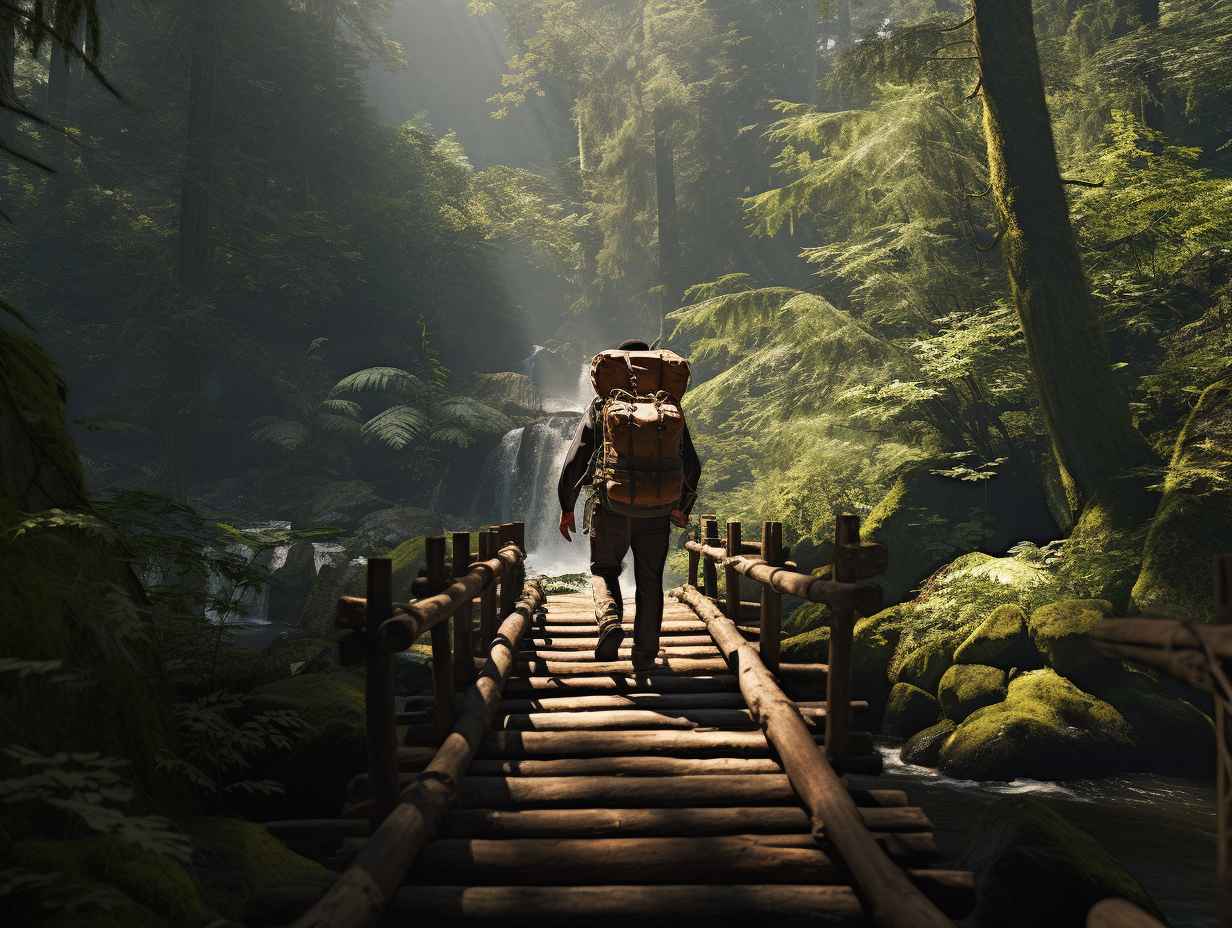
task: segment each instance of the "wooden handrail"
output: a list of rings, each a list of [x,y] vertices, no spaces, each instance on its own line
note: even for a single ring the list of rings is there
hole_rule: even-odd
[[[794,703],[785,695],[755,649],[716,604],[691,585],[673,592],[673,596],[693,609],[701,617],[724,656],[737,669],[740,690],[765,735],[775,749],[792,786],[810,816],[814,837],[830,842],[852,875],[858,892],[878,928],[953,928],[954,923],[930,902],[876,843],[838,774],[818,750]],[[845,713],[845,707],[830,705],[826,718]]]
[[[541,585],[533,582],[527,585],[514,610],[506,617],[489,649],[488,659],[476,682],[467,689],[459,719],[425,771],[401,793],[399,803],[378,827],[354,861],[326,893],[296,924],[296,928],[361,928],[375,920],[401,886],[411,865],[424,846],[434,837],[498,709],[504,684],[515,665],[517,648],[545,599]]]

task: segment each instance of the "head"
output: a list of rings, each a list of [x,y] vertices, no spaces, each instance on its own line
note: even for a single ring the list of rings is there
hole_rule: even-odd
[[[618,350],[627,351],[645,351],[649,350],[649,346],[645,341],[634,339],[624,341],[618,346]]]

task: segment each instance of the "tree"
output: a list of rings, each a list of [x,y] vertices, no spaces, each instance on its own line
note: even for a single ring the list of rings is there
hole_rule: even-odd
[[[210,261],[210,206],[214,160],[214,116],[218,55],[218,19],[215,3],[198,2],[192,19],[190,81],[184,168],[181,187],[178,267],[180,285],[190,292],[199,292],[208,281]]]
[[[1027,350],[1042,410],[1071,509],[1082,516],[1077,529],[1136,524],[1150,513],[1142,476],[1134,472],[1152,461],[1147,445],[1132,426],[1126,400],[1114,380],[1103,333],[1077,249],[1059,168],[1038,58],[1030,0],[975,0],[974,26],[992,194],[1004,228],[1002,239],[1011,292],[1026,338]]]

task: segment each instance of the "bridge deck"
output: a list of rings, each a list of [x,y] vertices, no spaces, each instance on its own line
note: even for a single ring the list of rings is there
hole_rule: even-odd
[[[552,597],[525,640],[493,731],[485,740],[438,835],[421,853],[386,916],[389,924],[491,919],[514,924],[636,919],[639,924],[703,920],[708,924],[746,923],[751,918],[861,925],[870,923],[848,873],[810,823],[770,746],[756,724],[705,625],[687,606],[668,600],[661,657],[654,671],[635,674],[625,646],[616,662],[597,662],[592,652],[597,635],[589,593]],[[949,914],[962,915],[970,904],[970,875],[938,868],[930,821],[899,789],[850,789],[866,826],[927,896]],[[821,742],[824,714],[825,667],[786,665],[780,677]],[[856,733],[851,749],[864,752],[844,767],[877,768],[869,736]],[[406,750],[403,765],[406,776],[423,765]]]

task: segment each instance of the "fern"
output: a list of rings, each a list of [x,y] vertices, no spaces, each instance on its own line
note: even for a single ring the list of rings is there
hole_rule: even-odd
[[[429,390],[420,378],[403,369],[390,367],[373,367],[357,371],[339,380],[330,391],[330,397],[335,398],[343,394],[373,392],[386,393],[405,398],[425,395]]]
[[[415,407],[402,404],[390,407],[364,423],[360,431],[362,436],[394,450],[404,450],[427,428],[428,418],[426,413]]]
[[[251,437],[257,442],[273,445],[288,451],[298,450],[308,441],[310,433],[308,427],[297,421],[272,417],[261,417],[251,424]]]

